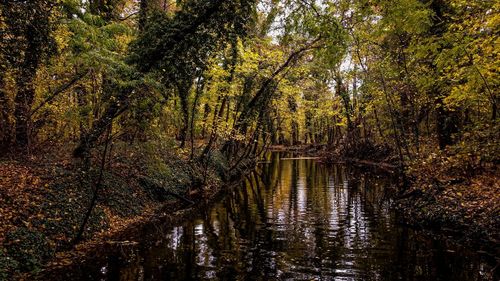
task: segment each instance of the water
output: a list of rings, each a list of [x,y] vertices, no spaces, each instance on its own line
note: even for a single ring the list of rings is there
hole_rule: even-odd
[[[135,246],[116,246],[116,250],[101,256],[65,273],[73,280],[81,279],[104,280],[485,280],[492,279],[494,262],[473,250],[456,245],[445,239],[397,225],[386,190],[392,184],[388,178],[354,172],[343,166],[326,167],[311,159],[280,159],[279,154],[273,154],[267,163],[260,164],[258,169],[220,201],[186,222],[175,226],[159,226]]]

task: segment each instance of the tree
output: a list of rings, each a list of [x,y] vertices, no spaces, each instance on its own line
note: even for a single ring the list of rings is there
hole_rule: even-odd
[[[50,34],[52,27],[50,20],[51,13],[57,4],[51,3],[51,1],[40,0],[23,2],[2,1],[1,6],[5,23],[7,27],[6,46],[9,50],[14,50],[17,52],[10,55],[10,59],[13,65],[17,65],[16,70],[16,84],[17,92],[14,99],[15,107],[14,111],[15,127],[15,142],[19,149],[25,150],[28,147],[30,139],[31,111],[35,96],[35,81],[37,73],[43,59],[52,53],[53,42]]]

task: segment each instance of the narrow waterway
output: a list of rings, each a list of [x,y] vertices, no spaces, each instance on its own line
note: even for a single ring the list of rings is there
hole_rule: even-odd
[[[78,271],[72,273],[74,279],[93,280],[455,280],[488,280],[492,267],[487,259],[472,249],[464,248],[446,240],[396,224],[395,214],[390,210],[390,200],[384,191],[392,184],[387,177],[355,172],[344,166],[325,167],[312,159],[285,158],[275,153],[220,201],[190,220],[175,226],[164,226],[154,235],[144,235],[148,239],[147,243],[141,242],[128,248],[122,245],[123,249],[113,254],[81,266]]]

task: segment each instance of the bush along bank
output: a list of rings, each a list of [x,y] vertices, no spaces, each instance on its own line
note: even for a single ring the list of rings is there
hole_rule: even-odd
[[[168,212],[193,206],[212,197],[216,193],[227,183],[238,178],[238,174],[242,173],[253,166],[254,160],[244,159],[238,167],[230,169],[226,158],[217,151],[213,151],[204,159],[189,159],[189,155],[184,155],[178,151],[165,153],[160,151],[153,146],[140,146],[115,147],[108,160],[106,159],[96,203],[84,228],[81,243],[75,246],[75,239],[91,203],[96,182],[101,173],[100,167],[91,167],[90,172],[91,185],[83,184],[81,166],[63,152],[39,155],[21,159],[0,159],[0,280],[9,279],[13,276],[29,272],[34,273],[42,271],[50,261],[56,261],[60,265],[71,262],[71,256],[85,253],[88,249],[87,245],[98,243],[111,239],[125,229],[142,223],[156,216],[168,206]]]
[[[395,207],[399,211],[401,222],[422,227],[444,230],[451,233],[456,237],[469,242],[473,240],[487,246],[489,253],[498,257],[500,250],[497,245],[500,240],[500,179],[497,165],[492,161],[480,160],[473,155],[457,147],[453,147],[445,151],[430,153],[425,156],[418,157],[412,160],[406,170],[407,177],[409,182],[408,188],[395,200]]]

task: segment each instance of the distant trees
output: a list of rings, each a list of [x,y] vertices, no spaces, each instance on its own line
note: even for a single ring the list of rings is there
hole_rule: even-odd
[[[359,76],[360,81],[349,88],[348,98],[354,106],[354,116],[359,121],[356,129],[377,130],[379,137],[371,140],[377,142],[385,142],[384,136],[391,136],[391,145],[400,152],[400,160],[413,158],[419,151],[423,142],[428,146],[430,141],[442,150],[450,146],[458,144],[461,139],[465,146],[470,145],[462,138],[486,124],[490,124],[490,131],[497,127],[497,105],[498,95],[490,90],[499,84],[498,75],[493,74],[492,69],[498,66],[498,52],[493,50],[496,39],[493,34],[499,30],[494,23],[499,19],[495,13],[500,7],[492,2],[475,2],[456,0],[437,0],[428,2],[400,0],[402,1],[380,1],[375,5],[351,5],[354,11],[345,17],[344,25],[350,33],[349,61],[355,66],[350,69],[341,71],[341,75],[352,81]]]
[[[237,159],[269,144],[327,143],[333,147],[354,147],[366,142],[385,143],[397,150],[401,161],[420,151],[422,145],[431,142],[442,149],[455,144],[475,128],[494,128],[498,118],[498,50],[498,5],[492,1],[437,0],[429,2],[409,0],[367,2],[346,0],[332,1],[274,0],[270,1],[146,0],[38,1],[2,1],[0,8],[0,27],[2,34],[0,45],[0,145],[4,151],[22,150],[45,143],[62,144],[74,142],[76,156],[89,155],[93,148],[102,143],[103,133],[112,126],[114,137],[127,142],[159,140],[169,143],[176,140],[177,147],[186,149],[186,143],[191,142],[191,154],[208,155],[213,148],[222,148]]]

